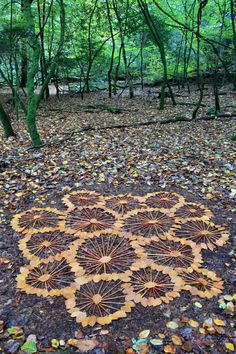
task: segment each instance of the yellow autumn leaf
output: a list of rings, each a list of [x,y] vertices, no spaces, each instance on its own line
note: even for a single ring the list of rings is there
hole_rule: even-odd
[[[203,328],[200,328],[199,331],[201,334],[205,334],[206,332],[207,331]]]
[[[227,350],[234,352],[235,347],[233,343],[229,342],[225,343],[225,346]]]
[[[150,333],[150,330],[144,330],[139,333],[139,338],[144,339],[148,337]]]
[[[174,345],[175,344],[177,346],[182,345],[182,341],[181,338],[175,335],[174,334],[171,338],[171,339]]]
[[[198,322],[193,320],[189,320],[188,323],[191,327],[195,328],[199,326],[199,323]]]
[[[218,326],[224,326],[222,327],[226,326],[225,322],[217,318],[215,320],[214,318],[214,323]]]
[[[55,349],[59,348],[60,344],[59,340],[55,339],[52,339],[51,342],[51,346]]]

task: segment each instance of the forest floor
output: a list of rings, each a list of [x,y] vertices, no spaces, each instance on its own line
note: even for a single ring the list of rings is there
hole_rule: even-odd
[[[31,148],[23,119],[15,120],[14,125],[18,135],[17,140],[0,141],[1,156],[0,173],[0,347],[1,353],[36,352],[35,347],[30,346],[37,339],[37,352],[87,352],[96,354],[109,353],[230,353],[236,353],[236,243],[236,143],[229,138],[236,133],[236,117],[196,121],[99,130],[95,131],[81,130],[90,126],[98,128],[116,125],[130,125],[155,120],[160,121],[178,116],[191,117],[192,106],[177,105],[173,108],[169,101],[164,111],[157,110],[159,102],[155,92],[146,90],[130,100],[125,95],[108,100],[106,92],[86,94],[82,102],[79,95],[54,97],[42,103],[38,113],[38,127],[46,146],[37,150]],[[104,195],[127,193],[142,195],[149,192],[162,191],[178,192],[189,201],[201,202],[214,213],[214,222],[225,225],[231,231],[227,245],[213,251],[203,250],[204,267],[217,273],[224,281],[223,293],[211,299],[205,299],[182,292],[180,297],[168,304],[147,308],[137,305],[129,316],[104,327],[82,328],[67,312],[62,298],[41,298],[34,295],[28,295],[16,289],[15,278],[24,262],[17,245],[20,235],[12,230],[10,223],[14,215],[29,208],[51,206],[64,211],[65,207],[60,200],[65,193],[80,189],[95,190]],[[226,88],[227,94],[221,96],[222,113],[234,114],[236,110],[236,94]],[[199,92],[192,88],[192,94],[179,90],[177,102],[196,102]],[[208,109],[213,106],[213,98],[209,88],[203,102],[207,106],[202,108],[199,114],[205,116]],[[122,113],[115,114],[93,105],[100,105],[122,108]],[[66,343],[71,338],[75,339],[72,346]],[[26,340],[31,344],[23,346]],[[6,101],[7,95],[1,97]]]

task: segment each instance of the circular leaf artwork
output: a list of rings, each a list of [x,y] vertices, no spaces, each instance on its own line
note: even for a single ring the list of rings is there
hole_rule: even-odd
[[[104,234],[83,240],[79,240],[71,246],[71,250],[76,249],[76,269],[82,269],[95,280],[106,279],[124,279],[131,274],[130,267],[135,260],[136,260],[135,247],[128,238],[123,237],[122,234],[119,235],[111,233],[112,234]]]
[[[152,208],[153,209],[141,210],[136,210],[132,212],[127,213],[124,217],[123,231],[127,232],[135,236],[135,235],[140,236],[145,238],[149,238],[153,236],[158,236],[160,237],[168,233],[172,233],[178,227],[178,223],[173,217],[166,214],[156,209]]]
[[[17,288],[29,295],[32,294],[45,297],[56,296],[63,296],[68,313],[84,326],[105,325],[128,315],[137,303],[145,307],[149,306],[156,307],[163,303],[167,304],[187,291],[194,296],[208,299],[221,293],[223,289],[223,281],[213,272],[201,266],[204,259],[203,250],[214,251],[225,244],[230,236],[224,225],[217,225],[212,221],[213,213],[202,204],[187,202],[184,197],[176,193],[166,192],[154,192],[141,197],[127,194],[104,196],[94,191],[80,190],[66,195],[61,200],[68,207],[66,211],[60,211],[54,208],[32,208],[15,215],[12,221],[12,228],[20,234],[19,248],[26,261],[17,276]]]
[[[76,317],[76,321],[82,323],[83,326],[93,326],[96,322],[102,325],[109,324],[113,320],[126,317],[126,313],[131,312],[131,308],[134,306],[133,302],[126,300],[126,296],[123,288],[123,284],[119,280],[115,281],[101,281],[96,283],[91,281],[81,286],[79,290],[74,293],[73,297],[69,297],[66,302],[66,306],[73,317]]]

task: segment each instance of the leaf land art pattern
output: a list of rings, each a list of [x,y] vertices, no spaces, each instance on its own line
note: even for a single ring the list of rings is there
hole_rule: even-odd
[[[111,323],[111,321],[126,317],[137,304],[154,307],[169,302],[182,295],[182,291],[189,291],[192,295],[209,299],[221,293],[223,289],[223,282],[214,272],[202,267],[203,258],[202,250],[213,250],[227,243],[229,235],[225,227],[214,223],[212,212],[202,204],[187,202],[184,197],[176,193],[166,192],[150,193],[144,196],[134,196],[130,194],[103,196],[95,191],[79,190],[63,196],[62,201],[67,207],[66,212],[51,208],[33,208],[15,215],[12,221],[12,228],[23,236],[19,239],[19,248],[28,265],[22,266],[17,277],[17,288],[26,293],[44,297],[53,296],[64,296],[66,309],[82,326],[93,326],[97,323],[103,325]]]

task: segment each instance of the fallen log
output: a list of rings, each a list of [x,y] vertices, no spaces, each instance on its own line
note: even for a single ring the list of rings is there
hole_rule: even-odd
[[[107,111],[114,114],[119,114],[125,112],[131,112],[135,110],[125,109],[121,108],[113,107],[103,104],[98,104],[94,105],[90,104],[91,105],[81,105],[78,107],[82,109],[86,112],[92,112],[95,110],[100,110]],[[78,113],[74,111],[55,108],[50,108],[49,111],[51,111],[63,113],[63,112],[68,113],[74,114]]]
[[[219,114],[215,116],[213,115],[209,116],[203,116],[196,119],[195,120],[191,118],[181,117],[169,118],[171,119],[160,121],[160,124],[166,124],[180,122],[182,121],[187,122],[197,121],[206,120],[214,120],[217,118],[231,118],[236,117],[236,112],[232,114]]]

